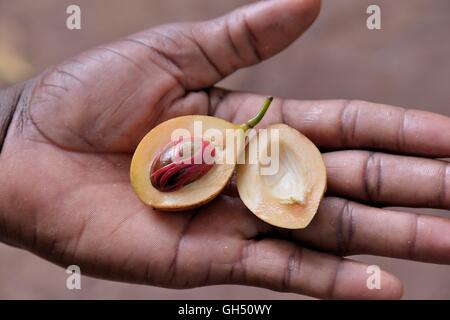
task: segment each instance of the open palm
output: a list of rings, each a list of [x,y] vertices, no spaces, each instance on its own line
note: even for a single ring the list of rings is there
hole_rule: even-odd
[[[155,125],[173,117],[190,114],[210,114],[236,123],[243,122],[255,114],[262,101],[260,96],[214,88],[214,84],[239,68],[257,63],[284,49],[312,23],[319,10],[318,0],[281,0],[260,3],[239,9],[221,18],[205,22],[174,24],[157,27],[83,53],[48,70],[25,86],[1,156],[1,169],[0,224],[5,242],[20,246],[63,266],[77,263],[85,274],[116,280],[179,288],[228,283],[251,285],[327,298],[399,298],[402,292],[401,283],[395,276],[382,272],[380,290],[369,290],[366,285],[367,266],[342,256],[364,253],[440,263],[450,263],[450,221],[442,218],[376,208],[382,206],[425,207],[448,208],[450,204],[449,168],[446,162],[410,156],[450,157],[450,119],[434,114],[357,101],[299,101],[276,99],[262,124],[283,122],[301,131],[323,150],[328,172],[328,191],[312,224],[304,230],[288,231],[274,228],[257,219],[238,198],[221,195],[209,204],[194,211],[178,213],[161,213],[142,204],[132,190],[129,179],[129,167],[132,154],[140,139]]]

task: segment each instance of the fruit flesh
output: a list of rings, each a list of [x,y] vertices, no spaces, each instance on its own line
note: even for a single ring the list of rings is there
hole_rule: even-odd
[[[243,202],[256,216],[270,224],[275,226],[292,229],[298,229],[306,227],[315,215],[326,188],[326,169],[321,154],[312,142],[296,130],[283,124],[268,126],[268,130],[276,129],[279,133],[279,167],[274,175],[261,175],[262,164],[260,163],[238,165],[237,172],[237,185],[239,194]],[[255,149],[262,153],[266,150],[269,140],[261,142],[262,148],[256,149],[254,144],[258,143],[258,139],[251,139],[246,152],[246,158],[250,158],[248,153]],[[258,133],[258,138],[263,138]]]
[[[149,132],[141,141],[136,150],[131,163],[130,176],[133,188],[140,199],[148,205],[160,210],[174,211],[187,210],[200,206],[208,202],[218,195],[226,185],[232,174],[235,168],[235,162],[231,161],[216,164],[203,176],[197,180],[175,191],[169,192],[161,192],[152,185],[149,175],[154,158],[172,139],[172,133],[181,128],[187,130],[195,138],[195,132],[194,123],[201,123],[202,129],[202,133],[206,133],[209,129],[218,131],[223,133],[223,139],[212,142],[217,150],[224,154],[228,152],[230,148],[243,148],[243,143],[244,131],[233,124],[229,122],[218,118],[207,116],[184,116],[169,120],[159,125]],[[232,130],[235,134],[234,144],[226,137],[225,130]],[[238,154],[241,149],[236,149],[233,153]]]
[[[271,175],[266,175],[262,176],[262,180],[271,195],[283,204],[305,204],[307,194],[310,192],[311,188],[309,181],[309,173],[302,167],[302,163],[297,163],[297,158],[291,148],[282,144],[280,150],[280,163],[278,173]]]

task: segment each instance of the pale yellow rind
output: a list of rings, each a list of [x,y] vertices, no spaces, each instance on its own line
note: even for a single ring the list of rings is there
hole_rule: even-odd
[[[326,168],[320,152],[312,142],[298,131],[284,124],[276,124],[268,127],[269,130],[275,129],[279,130],[280,148],[280,154],[285,156],[280,161],[280,166],[284,165],[283,161],[286,161],[286,154],[292,154],[298,161],[298,167],[294,168],[303,174],[299,178],[305,184],[301,193],[304,195],[304,199],[296,198],[292,201],[277,198],[273,190],[267,186],[267,177],[260,175],[260,164],[239,164],[237,167],[237,186],[240,197],[244,203],[257,217],[274,226],[291,229],[298,229],[305,228],[311,221],[316,213],[326,188]],[[246,159],[249,159],[249,150],[256,150],[252,144],[258,144],[257,139],[252,139],[249,144],[246,150]],[[292,158],[288,164],[292,166]],[[283,148],[288,148],[288,150],[281,150]]]

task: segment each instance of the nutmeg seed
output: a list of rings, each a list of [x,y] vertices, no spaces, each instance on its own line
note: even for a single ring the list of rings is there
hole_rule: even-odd
[[[175,191],[199,179],[207,173],[214,165],[213,159],[216,151],[214,147],[209,141],[198,138],[184,138],[180,138],[169,143],[154,157],[150,171],[150,179],[153,186],[161,192],[166,192]]]

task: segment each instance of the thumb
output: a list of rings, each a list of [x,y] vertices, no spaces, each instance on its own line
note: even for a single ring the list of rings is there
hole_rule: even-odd
[[[178,67],[181,75],[180,79],[185,89],[190,90],[195,90],[211,86],[236,70],[255,64],[276,54],[284,49],[299,37],[312,23],[318,15],[320,8],[320,0],[268,0],[248,5],[237,9],[221,17],[203,22],[176,24],[163,26],[159,28],[157,35],[154,30],[145,31],[129,38],[138,42],[151,46],[157,46],[158,42],[165,45],[164,56]],[[167,43],[166,39],[172,39],[172,43]],[[156,40],[160,36],[160,41]],[[179,48],[183,48],[182,53]]]
[[[67,149],[75,150],[127,152],[131,151],[146,132],[158,122],[176,101],[185,96],[188,91],[210,87],[237,69],[254,64],[275,54],[289,45],[311,24],[319,12],[320,0],[271,0],[263,1],[240,8],[222,17],[204,22],[169,24],[146,30],[115,42],[84,52],[74,59],[70,59],[44,73],[40,78],[33,92],[30,104],[33,108],[30,113],[33,123],[48,140]]]

